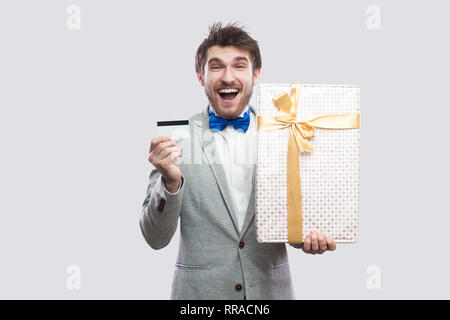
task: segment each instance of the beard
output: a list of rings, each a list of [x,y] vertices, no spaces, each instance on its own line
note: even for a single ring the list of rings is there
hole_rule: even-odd
[[[239,101],[235,102],[231,107],[225,105],[221,103],[218,96],[217,89],[227,85],[223,84],[217,88],[212,89],[205,86],[205,92],[208,98],[210,104],[214,109],[219,116],[226,119],[232,119],[237,117],[243,112],[244,108],[248,105],[252,95],[253,89],[253,79],[251,85],[244,91],[240,90],[238,94],[239,96]]]

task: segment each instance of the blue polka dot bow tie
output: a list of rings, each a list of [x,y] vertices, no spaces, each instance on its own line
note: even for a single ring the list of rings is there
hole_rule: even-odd
[[[209,126],[210,129],[215,129],[220,131],[224,130],[227,126],[232,125],[235,129],[239,129],[243,130],[244,134],[246,132],[249,126],[250,120],[250,110],[249,108],[247,112],[245,112],[243,117],[239,117],[232,119],[227,119],[217,116],[212,112],[210,108],[208,110],[210,115]]]

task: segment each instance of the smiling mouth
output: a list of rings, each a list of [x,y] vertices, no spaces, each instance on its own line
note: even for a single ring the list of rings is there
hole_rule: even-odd
[[[220,89],[217,91],[222,100],[230,102],[234,100],[237,95],[239,94],[239,90],[235,88],[229,88],[225,89]]]

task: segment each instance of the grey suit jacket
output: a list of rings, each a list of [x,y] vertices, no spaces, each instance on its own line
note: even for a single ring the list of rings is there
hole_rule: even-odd
[[[223,167],[214,161],[215,149],[214,137],[203,131],[209,131],[209,116],[206,107],[202,112],[192,116],[189,120],[192,159],[191,164],[181,164],[182,181],[181,186],[176,193],[170,193],[165,189],[162,177],[156,169],[151,172],[146,196],[140,221],[141,230],[146,241],[154,250],[162,249],[171,241],[180,219],[180,234],[179,251],[172,284],[171,299],[242,299],[287,299],[295,299],[292,286],[286,247],[284,243],[257,243],[256,238],[254,217],[255,209],[254,179],[250,200],[242,229],[239,232],[230,190],[227,184]],[[194,161],[194,157],[200,155],[201,161]],[[255,113],[254,109],[250,106],[251,112]]]

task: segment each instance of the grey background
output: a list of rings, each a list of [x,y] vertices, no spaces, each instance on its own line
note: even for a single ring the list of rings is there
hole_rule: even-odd
[[[395,298],[450,298],[449,285],[448,227],[450,220],[447,190],[448,172],[449,70],[448,20],[449,5],[444,1],[187,1],[29,1],[1,1],[0,8],[0,134],[1,155],[0,178],[0,298],[117,299],[168,299],[178,246],[178,233],[169,245],[161,251],[154,251],[144,242],[138,223],[151,166],[147,160],[150,139],[156,134],[156,120],[184,119],[204,108],[208,101],[194,74],[194,53],[213,21],[241,21],[260,44],[263,62],[260,82],[344,84],[355,84],[361,86],[361,190],[359,242],[354,245],[339,245],[335,252],[313,257],[289,247],[290,265],[297,299],[330,298],[390,299]],[[71,3],[81,7],[81,30],[68,31],[66,9]],[[66,269],[70,264],[81,267],[81,290],[68,290]],[[370,291],[366,285],[368,265],[378,265],[381,271],[381,289]],[[369,5],[378,5],[381,10],[381,30],[369,30],[366,25]]]

